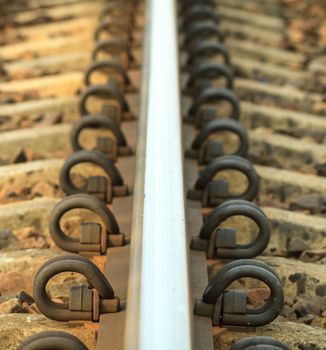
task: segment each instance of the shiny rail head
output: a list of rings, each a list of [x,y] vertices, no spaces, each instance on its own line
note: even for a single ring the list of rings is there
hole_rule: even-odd
[[[60,331],[46,331],[31,336],[27,338],[20,344],[16,350],[50,350],[48,349],[55,350],[88,350],[84,343],[83,343],[76,337],[68,333]]]
[[[125,349],[171,349],[178,348],[188,350],[192,348],[190,299],[187,242],[185,221],[183,183],[180,97],[178,51],[178,42],[176,12],[176,0],[152,0],[147,2],[146,35],[143,84],[145,96],[141,116],[146,126],[142,135],[145,158],[142,176],[144,188],[138,196],[144,209],[136,213],[139,231],[134,232],[141,249],[137,252],[132,251],[132,259],[136,253],[140,260],[136,274],[130,284],[139,286],[129,292],[127,315],[127,332]],[[131,298],[135,292],[139,295],[135,299]],[[175,308],[175,300],[181,303]],[[172,239],[174,244],[170,244]]]

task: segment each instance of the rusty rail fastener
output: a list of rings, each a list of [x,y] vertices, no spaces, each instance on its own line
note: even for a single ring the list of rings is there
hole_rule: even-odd
[[[202,300],[196,301],[194,313],[197,315],[210,317],[214,325],[223,326],[231,326],[254,327],[266,325],[274,320],[279,315],[284,303],[284,295],[281,282],[279,278],[273,270],[266,264],[261,261],[249,260],[237,260],[226,265],[220,270],[208,285],[202,296]],[[265,283],[270,288],[270,296],[263,306],[256,308],[247,308],[247,296],[244,291],[236,290],[227,290],[227,287],[237,280],[245,277],[257,279]]]
[[[123,40],[125,39],[127,43],[130,43],[132,39],[132,25],[128,25],[128,24],[116,18],[110,18],[104,20],[100,22],[95,31],[94,36],[94,41],[97,42],[102,41],[101,38],[101,34],[104,33],[111,34],[111,35],[120,39]]]
[[[52,238],[57,245],[63,250],[74,253],[80,253],[84,252],[91,253],[104,254],[108,247],[120,246],[125,243],[125,236],[120,231],[119,226],[113,214],[103,201],[100,200],[93,196],[85,194],[78,194],[69,196],[60,201],[53,209],[50,215],[49,222],[49,231]],[[101,224],[92,222],[85,222],[80,225],[80,235],[79,239],[73,238],[66,235],[61,228],[60,221],[65,214],[71,210],[80,209],[80,208],[89,210],[96,214],[102,222],[103,226]]]
[[[104,53],[111,56],[124,56],[128,61],[127,63],[129,67],[136,67],[136,60],[130,48],[130,44],[122,39],[120,38],[111,38],[96,42],[95,46],[92,52],[92,60],[94,61],[98,60],[100,53]]]
[[[128,145],[125,135],[114,121],[104,116],[100,115],[96,115],[94,116],[86,116],[80,119],[74,123],[71,131],[70,138],[72,147],[75,152],[85,150],[80,143],[79,139],[81,134],[84,130],[89,128],[94,129],[104,129],[110,131],[114,137],[97,137],[97,144],[95,150],[99,151],[103,153],[111,159],[116,160],[120,156],[127,156],[132,154],[132,150]]]
[[[183,42],[183,46],[186,50],[190,51],[199,43],[204,40],[209,40],[213,42],[223,43],[225,39],[225,35],[224,31],[219,28],[214,21],[210,20],[211,21],[197,21],[189,24],[186,32],[185,33],[185,38]]]
[[[216,158],[225,155],[223,142],[218,140],[218,135],[214,135],[216,133],[221,134],[228,132],[236,135],[239,141],[239,145],[237,149],[229,155],[234,155],[242,157],[246,157],[248,152],[249,144],[249,137],[246,129],[237,121],[230,119],[215,119],[217,120],[212,120],[206,125],[203,128],[198,134],[191,145],[191,149],[187,150],[185,154],[186,157],[198,159],[199,164],[207,164]],[[210,138],[213,134],[214,138]]]
[[[222,56],[223,60],[226,65],[230,65],[231,59],[228,51],[224,44],[216,42],[212,42],[208,40],[199,41],[188,50],[188,56],[186,64],[187,70],[203,58],[207,59],[216,57],[217,56]]]
[[[259,190],[259,177],[252,163],[245,159],[237,156],[228,155],[219,157],[210,162],[206,168],[201,172],[195,184],[195,189],[188,191],[187,198],[194,200],[201,200],[203,207],[214,207],[228,200],[235,199],[241,199],[251,201],[256,198]],[[231,194],[229,191],[229,185],[227,181],[223,180],[214,180],[214,177],[220,172],[225,170],[234,170],[240,172],[245,175],[248,181],[248,186],[244,192],[236,194]]]
[[[211,87],[209,86],[204,88],[194,96],[192,104],[189,110],[189,114],[188,119],[195,121],[197,116],[202,112],[202,106],[207,103],[214,104],[215,110],[218,110],[218,104],[222,102],[227,102],[230,104],[231,110],[230,114],[226,116],[223,116],[223,118],[229,118],[237,120],[239,119],[240,111],[240,103],[238,98],[233,91],[223,88]]]
[[[251,337],[245,338],[237,342],[230,347],[230,350],[290,350],[290,348],[286,345],[277,340],[270,337],[258,336],[254,337]]]
[[[232,90],[234,85],[234,78],[232,69],[228,66],[222,63],[215,62],[211,61],[205,59],[200,61],[189,70],[189,78],[186,86],[184,92],[192,95],[196,95],[196,92],[201,90],[207,86],[211,86],[217,79],[221,78],[225,78],[225,84],[224,88]]]
[[[113,102],[115,106],[120,109],[122,113],[128,113],[130,110],[129,106],[122,92],[118,82],[112,78],[107,84],[101,85],[88,86],[83,92],[80,97],[79,105],[80,115],[83,116],[93,114],[87,106],[88,100],[92,97],[107,99]]]
[[[112,58],[105,60],[97,61],[93,62],[86,68],[84,81],[86,86],[94,85],[91,78],[94,73],[99,71],[107,73],[108,78],[109,82],[110,73],[114,76],[118,76],[120,81],[124,83],[124,88],[129,91],[134,90],[131,85],[131,81],[129,76],[122,64],[117,58]]]
[[[196,4],[198,5],[193,5],[186,8],[184,14],[183,12],[182,30],[183,32],[187,32],[189,27],[195,22],[208,21],[210,21],[214,23],[214,24],[218,24],[220,21],[220,16],[214,11],[210,5],[200,4]]]
[[[129,195],[128,187],[124,184],[122,176],[112,160],[102,153],[98,151],[78,151],[67,158],[61,169],[60,176],[60,184],[62,189],[67,195],[83,193],[88,193],[93,195],[107,203],[111,203],[113,197]],[[92,176],[88,178],[86,186],[79,188],[74,184],[71,178],[71,169],[76,165],[83,163],[92,163],[98,165],[103,169],[110,179],[110,181],[104,176]]]
[[[120,302],[119,298],[115,296],[114,291],[109,282],[96,265],[84,257],[77,255],[67,255],[54,258],[45,263],[36,274],[33,285],[33,296],[36,304],[40,311],[48,318],[59,321],[86,320],[98,322],[101,314],[118,312],[120,309]],[[59,303],[52,301],[47,293],[46,288],[47,284],[52,277],[64,272],[75,272],[81,274],[87,278],[88,285],[75,286],[70,288],[70,298],[69,303]]]
[[[76,337],[68,333],[60,331],[46,331],[31,336],[27,338],[20,344],[16,350],[50,350],[48,349],[55,350],[88,350],[88,348]]]
[[[202,250],[206,251],[208,259],[216,258],[229,259],[250,259],[262,253],[269,243],[270,237],[270,227],[268,219],[265,214],[256,204],[242,200],[230,200],[218,206],[206,219],[202,226],[198,237],[193,237],[191,244],[191,248],[195,250]],[[256,224],[259,229],[257,236],[252,242],[245,244],[236,244],[236,230],[231,228],[220,228],[219,226],[226,220],[233,216],[243,216],[252,219]]]

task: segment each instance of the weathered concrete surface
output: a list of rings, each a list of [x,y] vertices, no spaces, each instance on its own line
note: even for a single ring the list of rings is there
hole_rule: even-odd
[[[35,58],[36,57],[43,57],[56,54],[59,52],[63,54],[68,53],[79,51],[81,47],[89,53],[94,46],[93,36],[90,32],[82,36],[76,35],[72,37],[61,37],[50,40],[46,39],[33,42],[28,45],[28,46],[24,43],[20,43],[8,45],[0,48],[0,58],[5,61],[11,61]]]
[[[326,350],[326,334],[325,330],[321,328],[311,327],[307,325],[294,323],[279,317],[278,319],[269,325],[259,328],[254,331],[250,332],[244,330],[224,332],[219,336],[214,337],[215,350],[228,350],[231,344],[243,338],[251,336],[270,336],[283,342],[294,350],[300,349],[311,350],[311,349],[318,350]]]
[[[73,151],[70,145],[70,139],[71,125],[67,124],[62,125],[57,125],[40,128],[33,128],[13,131],[2,134],[0,141],[0,158],[11,163],[15,154],[19,153],[22,150],[30,150],[36,153],[36,156],[40,159],[43,157],[48,157],[62,154],[64,159],[66,156]]]
[[[81,340],[88,346],[89,350],[95,350],[96,342],[97,325],[95,324],[79,322],[63,323],[53,321],[48,319],[41,315],[21,314],[11,314],[7,315],[0,315],[0,349],[15,350],[20,343],[27,337],[42,331],[57,330],[65,331],[74,335]]]
[[[0,291],[2,296],[11,296],[13,297],[17,295],[23,290],[32,296],[32,288],[34,276],[37,271],[43,263],[56,256],[63,253],[57,249],[31,249],[27,250],[8,252],[2,252],[0,260]]]
[[[68,18],[85,17],[97,17],[103,5],[101,2],[95,1],[91,2],[87,2],[67,4],[66,6],[57,6],[52,8],[42,9],[17,13],[12,19],[16,24],[22,25],[27,24],[31,22],[36,18],[40,16],[45,16],[49,18],[53,21],[64,21]],[[41,31],[46,31],[45,25],[39,25]],[[0,21],[6,21],[1,15]],[[60,32],[60,26],[56,32]]]
[[[294,137],[306,137],[311,138],[319,142],[325,142],[326,129],[326,125],[323,117],[298,111],[278,108],[274,106],[265,106],[245,101],[241,101],[241,112],[240,121],[247,127],[253,129],[259,127],[267,127],[279,132],[285,133]]]
[[[272,232],[271,239],[267,249],[264,254],[286,255],[299,254],[306,250],[326,250],[326,219],[321,217],[308,215],[270,207],[264,207],[262,208],[268,217]]]
[[[28,122],[28,126],[35,124],[40,121],[50,118],[54,115],[59,115],[63,122],[70,122],[76,120],[80,117],[78,106],[78,96],[72,96],[70,97],[53,97],[40,100],[27,101],[13,104],[4,104],[0,105],[0,118],[1,122],[0,126],[1,130],[7,130],[14,129],[18,127],[21,127]]]
[[[307,85],[308,81],[312,81],[312,74],[301,70],[295,70],[264,62],[260,62],[256,60],[250,59],[245,59],[239,55],[234,55],[232,59],[232,64],[234,68],[235,75],[242,78],[253,79],[265,82],[266,83],[270,83],[282,85],[288,84],[296,87],[303,88]]]
[[[300,196],[308,194],[317,194],[321,196],[326,196],[326,179],[323,177],[315,176],[287,170],[264,166],[254,165],[260,177],[260,192],[259,197],[262,203],[262,204],[270,202],[278,206],[281,205],[288,206],[290,202],[296,199]]]
[[[45,198],[38,198],[25,202],[14,203],[0,206],[0,246],[1,252],[16,250],[22,250],[32,248],[46,248],[56,246],[49,235],[48,224],[49,216],[52,209],[58,201],[57,199],[49,198],[43,197]]]
[[[41,7],[46,8],[54,6],[61,6],[66,3],[68,4],[72,3],[76,3],[80,1],[77,0],[67,0],[67,3],[63,0],[58,0],[57,2],[53,2],[53,0],[46,1],[40,0],[40,3],[36,0],[32,0],[27,7],[27,4],[23,4],[9,3],[5,0],[1,2],[6,5],[3,12],[5,16],[6,15],[14,16],[18,13],[16,12],[27,11],[33,11],[40,8]],[[99,0],[94,0],[97,1]]]
[[[77,1],[69,0],[64,2],[58,1],[52,4],[43,4],[37,3],[34,10],[31,3],[27,8],[22,11],[16,12],[10,15],[0,15],[0,23],[15,24],[19,27],[8,28],[5,32],[5,37],[16,36],[23,40],[36,40],[51,37],[63,36],[69,34],[86,32],[90,33],[94,32],[95,28],[98,23],[98,15],[106,2],[98,0],[92,1]],[[137,13],[137,28],[143,24],[141,20],[143,9],[140,3]],[[38,19],[45,17],[49,20],[45,23],[38,23]],[[39,34],[37,28],[39,28]]]
[[[37,93],[38,98],[44,98],[54,96],[74,96],[80,91],[83,86],[83,74],[80,72],[70,72],[51,76],[42,77],[24,80],[12,81],[4,83],[0,83],[0,91],[3,93],[16,93],[31,92]]]
[[[59,54],[51,56],[43,57],[31,60],[17,61],[3,65],[3,68],[6,74],[6,79],[12,80],[32,78],[40,76],[55,74],[59,72],[63,73],[70,71],[80,71],[84,70],[86,66],[90,63],[91,58],[89,52],[85,51],[81,51],[77,52],[64,54]]]
[[[94,43],[93,34],[98,23],[98,18],[95,17],[91,18],[85,18],[69,21],[63,21],[62,23],[46,24],[44,26],[44,31],[38,26],[33,27],[27,26],[24,30],[22,26],[21,33],[14,31],[10,34],[24,37],[25,32],[29,33],[27,36],[28,42],[20,41],[3,46],[0,47],[0,57],[3,61],[7,62],[37,58],[58,54],[66,54],[80,51],[81,49],[90,52],[94,47]],[[135,40],[138,45],[141,40],[141,35],[138,30],[135,35]],[[141,17],[137,17],[137,21],[142,21]]]
[[[316,165],[318,164],[322,164],[326,162],[326,150],[324,145],[320,145],[303,139],[299,140],[287,136],[274,133],[269,129],[263,128],[259,128],[249,132],[250,141],[249,158],[254,162],[291,170],[299,171],[303,173],[317,174]]]
[[[91,57],[90,53],[82,49],[69,53],[62,53],[58,52],[51,55],[38,58],[33,58],[26,60],[17,60],[13,62],[5,63],[2,66],[3,72],[3,76],[2,80],[7,81],[11,81],[36,78],[37,77],[42,77],[60,73],[64,73],[72,71],[84,71],[87,65],[91,63]],[[134,76],[135,74],[139,76],[139,71],[131,70],[128,69],[128,73],[132,83],[134,83]],[[137,48],[135,55],[140,54]],[[136,87],[140,86],[136,83]],[[118,80],[121,77],[117,76]]]
[[[281,257],[259,257],[259,259],[271,266],[277,273],[280,277],[285,291],[285,301],[287,304],[291,304],[299,294],[303,294],[311,296],[316,296],[317,290],[319,286],[326,286],[325,264],[318,264],[303,262],[293,259],[288,259]],[[300,289],[297,284],[298,284],[299,278],[290,278],[294,275],[305,275],[306,279],[304,284],[304,288]],[[326,307],[326,300],[324,305],[319,305],[322,307]]]
[[[268,62],[282,66],[287,67],[298,68],[302,68],[305,61],[305,56],[300,53],[289,51],[279,48],[271,47],[268,45],[260,44],[256,42],[241,40],[234,38],[227,38],[226,45],[229,49],[232,57],[235,55],[259,60],[262,62]]]
[[[7,193],[11,191],[15,191],[16,192],[25,188],[30,188],[37,184],[38,182],[43,181],[48,181],[52,184],[57,185],[59,184],[59,172],[63,164],[63,159],[53,159],[49,160],[45,160],[19,164],[2,167],[0,177],[0,185],[1,191],[5,191]],[[60,191],[57,192],[60,194]]]
[[[218,12],[222,18],[222,23],[225,19],[229,20],[236,21],[240,23],[246,23],[262,28],[271,29],[275,31],[281,31],[285,29],[284,23],[281,18],[259,13],[253,14],[252,12],[237,8],[238,9],[233,9],[229,7],[218,5]]]
[[[268,14],[268,15],[278,17],[280,8],[279,7],[279,3],[275,0],[262,1],[262,0],[247,2],[249,1],[244,1],[238,2],[238,0],[220,0],[218,5],[222,5],[225,7],[240,9],[257,13]]]
[[[13,16],[18,12],[23,11],[33,11],[40,8],[40,7],[45,8],[59,6],[61,6],[65,4],[71,4],[80,2],[80,0],[56,0],[58,1],[50,0],[32,0],[28,3],[28,7],[26,4],[19,4],[19,5],[11,3],[5,2],[6,6],[4,13],[9,15],[9,14]],[[97,1],[102,1],[100,0],[94,0]]]
[[[235,83],[235,90],[239,98],[246,101],[257,102],[261,104],[271,104],[275,106],[296,110],[309,113],[324,114],[326,106],[322,94],[310,93],[303,90],[300,90],[292,86],[283,86],[268,84],[252,80],[238,78]]]
[[[44,197],[42,198],[36,198],[27,202],[21,202],[4,205],[0,206],[0,230],[11,230],[20,229],[33,226],[37,231],[44,232],[48,225],[48,217],[50,212],[56,203],[58,203],[58,199]]]
[[[240,23],[233,20],[226,19],[221,22],[220,28],[225,32],[228,37],[244,39],[262,44],[266,44],[270,46],[278,47],[282,46],[283,37],[283,33],[279,32],[269,29],[258,27],[252,24],[244,23]]]

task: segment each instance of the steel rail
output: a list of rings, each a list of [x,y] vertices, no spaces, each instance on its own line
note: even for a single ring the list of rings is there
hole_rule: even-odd
[[[144,350],[155,349],[192,349],[192,313],[190,303],[190,283],[189,276],[188,243],[186,234],[183,167],[183,154],[182,147],[179,72],[176,9],[175,0],[147,0],[146,29],[144,51],[142,93],[143,98],[139,129],[138,159],[134,203],[130,273],[128,292],[127,315],[124,348],[129,350],[138,349]]]

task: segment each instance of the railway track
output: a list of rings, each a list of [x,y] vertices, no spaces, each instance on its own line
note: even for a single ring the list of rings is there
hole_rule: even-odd
[[[184,0],[66,1],[36,0],[11,2],[0,0],[0,249],[0,341],[1,349],[218,349],[326,349],[326,201],[325,50],[326,40],[325,5],[323,1],[273,0],[231,0],[207,1]]]

